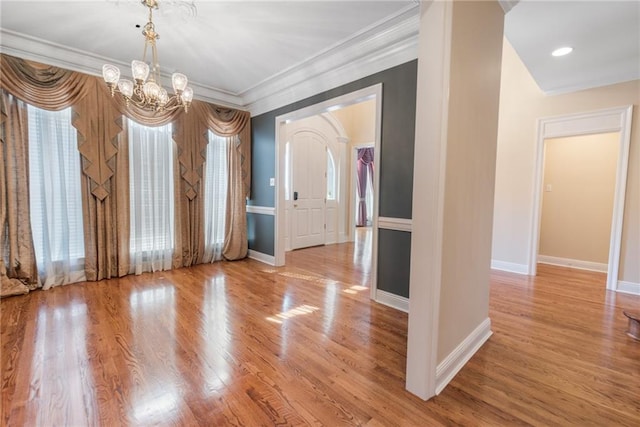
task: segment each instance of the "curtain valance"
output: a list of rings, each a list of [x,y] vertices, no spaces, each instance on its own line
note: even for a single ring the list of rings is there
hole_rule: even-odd
[[[160,126],[170,123],[184,127],[185,123],[192,124],[198,128],[189,133],[193,135],[199,133],[203,125],[218,135],[226,137],[239,136],[239,141],[236,147],[240,154],[243,191],[245,197],[250,197],[251,173],[251,138],[250,113],[194,100],[192,104],[190,114],[186,114],[180,109],[168,112],[149,112],[131,104],[127,106],[120,96],[111,97],[108,88],[100,78],[81,73],[33,62],[7,55],[1,54],[2,71],[0,75],[0,87],[23,101],[40,108],[58,111],[83,102],[82,110],[86,110],[86,105],[92,105],[90,109],[101,115],[114,115],[108,111],[113,110],[139,123],[149,126]],[[101,186],[104,182],[104,167],[94,165],[91,169],[103,171],[103,173],[89,176]],[[83,121],[92,119],[83,117],[74,117],[74,126],[86,128],[87,124],[83,125]],[[201,171],[193,170],[186,170],[183,176],[196,174],[201,176]],[[180,150],[184,151],[185,142],[176,140]],[[193,117],[182,119],[182,116],[195,114],[198,120]],[[198,167],[199,161],[189,162]],[[74,114],[78,114],[78,108],[74,108]],[[196,158],[201,153],[194,153]],[[90,100],[83,99],[90,96]]]
[[[58,111],[69,107],[78,102],[87,95],[95,78],[88,75],[50,66],[28,62],[22,59],[2,54],[1,58],[2,68],[0,75],[0,87],[23,101],[42,109]]]

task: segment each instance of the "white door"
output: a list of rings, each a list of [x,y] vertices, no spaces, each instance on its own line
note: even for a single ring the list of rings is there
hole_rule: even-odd
[[[291,196],[292,200],[291,247],[295,249],[325,244],[326,171],[327,163],[326,143],[320,136],[309,132],[300,132],[293,135],[291,147],[292,192]]]

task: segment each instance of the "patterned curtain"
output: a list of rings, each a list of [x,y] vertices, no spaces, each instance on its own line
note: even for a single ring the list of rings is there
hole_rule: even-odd
[[[38,281],[36,260],[29,217],[29,178],[27,105],[3,90],[0,119],[0,160],[2,164],[0,175],[0,297],[26,293],[37,286]]]
[[[208,129],[224,137],[237,137],[237,142],[229,161],[232,166],[229,171],[230,199],[228,205],[232,210],[228,217],[225,243],[227,259],[238,259],[246,257],[246,217],[244,213],[246,198],[250,193],[251,149],[250,113],[194,101],[188,115],[178,109],[172,112],[154,114],[125,104],[117,97],[111,97],[108,88],[99,78],[50,66],[39,64],[2,54],[0,58],[3,68],[0,78],[0,88],[17,99],[42,109],[59,110],[73,106],[73,126],[78,130],[78,148],[81,155],[83,177],[82,181],[87,281],[125,275],[129,272],[128,258],[129,221],[128,200],[128,163],[127,136],[123,129],[122,115],[147,126],[158,126],[172,122],[174,131],[173,137],[177,147],[178,169],[176,190],[179,196],[176,202],[176,237],[179,265],[188,266],[201,261],[203,234],[202,219],[204,209],[200,199],[203,189],[203,168]],[[3,164],[5,172],[13,162],[20,162],[19,157],[8,159],[7,155],[14,156],[5,143],[6,129],[13,129],[21,118],[14,108],[3,110]],[[15,216],[28,219],[28,204],[19,211],[7,210],[4,216],[0,215],[0,229],[5,231]],[[2,194],[15,192],[5,175],[0,183]],[[20,245],[33,246],[28,234],[20,234]],[[19,144],[28,144],[27,130],[19,135]],[[7,265],[7,277],[18,274]],[[3,242],[1,258],[7,258]],[[34,279],[26,272],[25,283]],[[8,100],[3,93],[3,108]],[[26,269],[28,263],[20,263],[22,269]]]

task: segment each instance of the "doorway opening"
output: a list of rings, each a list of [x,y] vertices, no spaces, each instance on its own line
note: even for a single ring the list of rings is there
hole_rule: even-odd
[[[603,240],[608,240],[607,263],[599,262],[581,264],[592,268],[599,265],[603,270],[606,265],[608,290],[617,290],[625,196],[632,111],[632,106],[628,106],[585,113],[538,119],[538,129],[535,186],[533,197],[534,201],[534,218],[530,240],[530,251],[529,274],[536,275],[538,261],[545,261],[544,255],[540,260],[539,255],[555,246],[554,250],[567,250],[565,242],[551,243],[547,239],[549,232],[559,228],[558,224],[552,224],[545,232],[543,221],[550,220],[551,213],[543,218],[543,209],[554,208],[553,198],[549,196],[554,190],[554,183],[544,180],[559,171],[566,174],[568,167],[562,164],[550,167],[551,171],[546,170],[546,161],[547,151],[554,151],[559,146],[555,145],[549,150],[550,144],[564,141],[566,146],[577,143],[586,144],[581,146],[585,149],[591,140],[597,140],[599,136],[608,134],[614,145],[615,154],[608,153],[616,159],[610,159],[610,163],[615,163],[614,188],[609,198],[612,207],[604,210],[611,211],[609,233]],[[543,198],[547,196],[545,202],[548,206],[543,206]],[[601,244],[598,250],[602,252]],[[598,259],[603,259],[601,253]]]
[[[372,171],[379,161],[382,85],[378,84],[364,89],[280,116],[276,118],[276,153],[275,266],[285,265],[285,252],[320,245],[354,242],[354,259],[359,256],[361,265],[368,264],[371,296],[376,294],[377,218],[378,176]],[[357,189],[358,185],[357,148],[371,148],[366,158],[366,187],[360,183],[360,188],[364,191],[365,227],[367,232],[356,232]]]
[[[548,264],[601,272],[606,274],[608,262],[618,151],[619,132],[603,134],[594,134],[545,139],[543,185],[538,263]]]
[[[359,143],[353,145],[352,158],[353,183],[352,188],[352,198],[353,228],[355,247],[355,252],[354,257],[360,256],[364,268],[368,267],[370,270],[371,260],[371,246],[373,230],[374,203],[375,199],[374,188],[376,166],[375,159],[375,143]]]

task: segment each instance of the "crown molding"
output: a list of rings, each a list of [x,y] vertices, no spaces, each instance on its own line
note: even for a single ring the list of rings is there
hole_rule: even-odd
[[[498,0],[499,3],[503,10],[505,14],[509,12],[513,7],[515,7],[520,0]]]
[[[250,111],[252,116],[264,113],[336,87],[401,64],[417,58],[417,49],[419,25],[419,4],[414,3],[387,19],[373,25],[308,59],[264,80],[260,83],[239,93],[233,93],[221,90],[196,82],[190,82],[196,99],[232,108]],[[111,63],[124,70],[128,69],[129,64],[9,30],[0,28],[0,53],[101,77],[102,64]],[[170,80],[170,76],[163,74],[163,79]]]
[[[377,26],[373,27],[303,63],[282,72],[245,91],[242,95],[245,106],[253,116],[267,112],[333,88],[418,58],[419,7],[412,5],[401,13]]]
[[[129,70],[130,64],[93,54],[89,52],[72,48],[6,29],[0,28],[0,52],[9,55],[33,61],[95,76],[102,76],[102,66],[106,63],[111,63],[125,70]],[[189,81],[190,86],[194,89],[194,98],[200,100],[232,108],[244,109],[242,97],[195,82]],[[170,82],[170,76],[163,73],[162,77]]]
[[[252,86],[238,92],[238,94],[244,96],[248,93],[253,92],[258,88],[269,85],[272,82],[281,80],[282,76],[288,75],[298,70],[308,68],[310,64],[323,60],[335,53],[348,48],[353,45],[358,45],[370,38],[393,29],[407,19],[418,15],[419,9],[415,4],[404,8],[392,15],[367,27],[336,43],[322,50],[314,55],[275,74]]]

